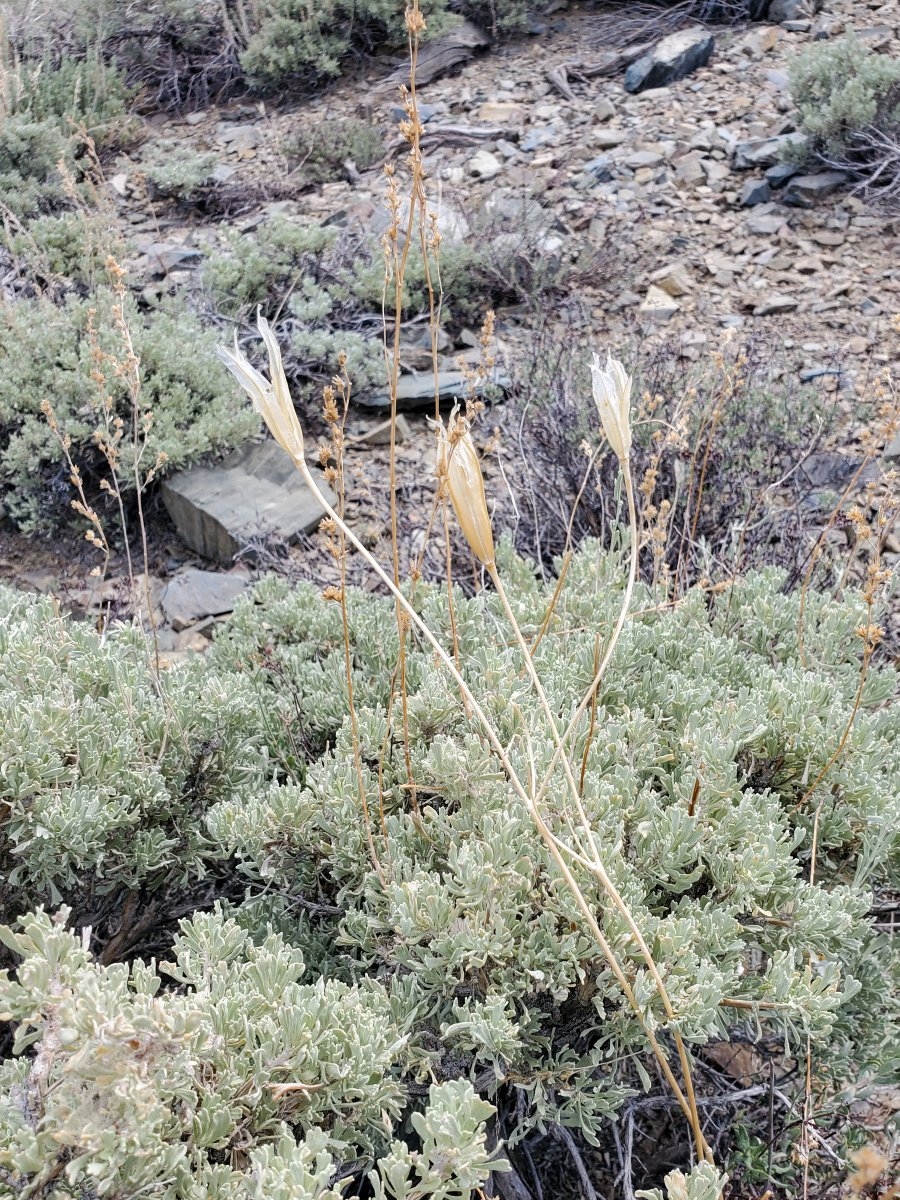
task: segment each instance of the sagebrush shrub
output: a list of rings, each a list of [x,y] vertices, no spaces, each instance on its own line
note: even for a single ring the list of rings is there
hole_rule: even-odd
[[[19,1098],[32,1085],[21,1061],[9,1060],[0,1070],[4,1094],[0,1102],[0,1194],[12,1195],[24,1176],[49,1195],[133,1193],[135,1189],[181,1197],[211,1195],[227,1200],[320,1200],[345,1194],[333,1178],[341,1153],[378,1152],[378,1170],[372,1173],[377,1196],[450,1200],[484,1181],[489,1171],[483,1123],[492,1110],[463,1079],[431,1088],[429,1106],[412,1117],[423,1149],[388,1140],[401,1109],[402,1091],[391,1070],[404,1056],[406,1040],[392,1018],[390,997],[384,987],[369,980],[356,987],[334,979],[301,984],[305,969],[302,952],[271,931],[256,941],[235,921],[217,913],[185,921],[161,973],[178,987],[165,989],[153,965],[98,967],[81,941],[42,912],[22,920],[19,932],[3,931],[5,943],[24,959],[17,984],[0,975],[0,1006],[18,1023],[17,1050],[41,1038],[43,1021],[33,1022],[39,1008],[50,1014],[56,1027],[52,1045],[44,1038],[45,1082],[54,1081],[38,1128]],[[243,1148],[236,1158],[227,1153],[238,1128]],[[46,979],[45,966],[54,962],[53,982]]]
[[[804,129],[832,151],[845,149],[853,134],[868,126],[883,124],[895,128],[900,126],[900,62],[886,54],[874,52],[858,39],[852,35],[816,43],[798,57],[791,67],[791,89]]]
[[[98,150],[134,139],[134,129],[127,117],[129,93],[120,74],[94,56],[86,60],[64,61],[54,68],[46,62],[17,64],[15,70],[2,66],[3,48],[0,44],[0,201],[17,216],[27,218],[67,206],[71,199],[71,188],[83,179],[82,163],[88,137]],[[64,186],[61,170],[69,175],[68,188]]]
[[[74,285],[83,295],[106,278],[106,261],[111,249],[118,242],[118,231],[111,229],[109,220],[100,214],[87,211],[70,211],[64,213],[35,217],[15,233],[10,234],[5,240],[17,265],[24,274],[46,286],[57,281],[63,290],[70,290]]]
[[[313,126],[301,129],[285,143],[283,150],[290,163],[295,161],[301,170],[304,180],[314,183],[345,177],[344,162],[349,159],[359,171],[366,170],[378,163],[384,156],[384,144],[380,131],[369,122],[354,118],[327,119]]]
[[[175,200],[185,204],[196,203],[214,183],[212,172],[220,159],[213,153],[199,153],[184,145],[165,139],[158,139],[148,146],[141,156],[140,171],[152,185],[152,189],[156,196]]]
[[[186,922],[172,951],[175,968],[98,966],[80,939],[38,912],[2,936],[24,961],[19,973],[0,976],[0,1010],[18,1022],[18,1057],[2,1068],[8,1097],[0,1106],[0,1190],[33,1185],[62,1198],[88,1171],[99,1191],[128,1192],[166,1178],[173,1195],[326,1195],[360,1154],[391,1197],[465,1196],[487,1170],[475,1093],[497,1107],[496,1132],[513,1147],[538,1123],[562,1122],[594,1141],[629,1097],[646,1085],[644,1035],[504,773],[473,731],[457,694],[429,650],[410,642],[407,758],[395,676],[396,638],[391,601],[357,592],[349,597],[357,727],[346,720],[341,615],[335,602],[271,581],[242,603],[205,660],[151,682],[125,676],[160,723],[193,696],[201,725],[228,695],[227,754],[246,774],[213,773],[177,828],[202,832],[202,861],[230,859],[247,882],[247,900]],[[895,674],[872,668],[843,752],[810,796],[805,794],[842,741],[860,681],[858,628],[868,617],[862,597],[808,594],[804,610],[774,570],[754,574],[717,596],[697,589],[671,607],[641,587],[598,697],[595,732],[584,757],[583,803],[613,880],[637,918],[665,978],[680,1033],[693,1044],[728,1036],[748,1003],[756,1030],[797,1056],[811,1037],[819,1071],[857,1077],[887,1064],[896,1033],[896,994],[883,987],[866,910],[898,856],[900,736]],[[6,715],[13,739],[60,748],[15,794],[23,830],[42,805],[62,814],[104,786],[88,770],[76,794],[66,782],[84,769],[72,746],[89,745],[90,707],[54,715],[59,686],[54,646],[85,638],[30,600],[14,601],[18,624],[47,625],[48,669],[32,671],[27,700],[17,693],[32,634],[19,638]],[[554,749],[497,596],[455,597],[455,628],[464,672],[519,772],[543,772]],[[596,638],[607,636],[621,603],[622,562],[589,543],[576,556],[535,660],[555,714],[566,719],[595,671]],[[21,878],[50,886],[55,860],[75,872],[97,856],[58,819],[46,846],[32,836],[16,844]],[[647,1018],[664,1031],[668,1021],[620,915],[606,906],[592,875],[573,867],[623,960]],[[94,704],[123,710],[114,684],[133,635],[122,631],[64,668],[64,679],[87,669]],[[501,547],[499,564],[520,626],[537,631],[554,589]],[[139,795],[158,770],[127,716],[112,722],[106,751]],[[450,639],[446,593],[419,584],[414,601],[432,629]],[[443,1129],[458,1153],[443,1176],[426,1172],[433,1130]],[[194,834],[172,851],[162,875],[197,872]],[[561,777],[544,799],[545,820],[568,837]],[[712,1196],[716,1179],[703,1167],[674,1196]],[[432,1094],[432,1117],[421,1111],[427,1079],[460,1089]],[[570,753],[579,762],[589,738],[586,713]],[[410,1119],[419,1140],[387,1146]],[[129,844],[119,841],[118,877],[128,879]],[[808,879],[813,824],[819,841],[814,885]],[[25,710],[43,724],[41,736],[21,727]]]
[[[4,117],[0,122],[0,202],[21,219],[66,207],[67,198],[58,164],[70,165],[73,158],[72,142],[61,131],[56,121],[33,121],[26,113]]]
[[[368,324],[370,336],[381,340],[385,268],[383,245],[359,226],[341,230],[329,226],[306,224],[276,214],[251,234],[229,234],[222,253],[211,257],[202,270],[217,309],[227,315],[249,314],[259,307],[268,318],[292,303],[322,309],[321,320],[330,315],[330,324]],[[429,265],[435,290],[442,283],[449,323],[489,307],[492,291],[487,266],[477,248],[449,242],[441,247],[440,264],[429,253]],[[428,311],[428,301],[425,268],[417,239],[410,248],[402,298],[402,316],[411,317]]]
[[[125,130],[131,93],[121,72],[104,62],[94,47],[84,59],[64,58],[55,66],[47,61],[18,63],[15,69],[0,70],[0,109],[8,115],[27,114],[32,121],[57,121],[64,132],[77,125],[99,145]]]
[[[272,316],[287,297],[290,286],[296,279],[319,274],[321,256],[333,247],[338,235],[337,230],[322,225],[301,223],[276,215],[265,221],[251,235],[228,231],[222,253],[210,256],[203,268],[203,278],[210,290],[216,308],[227,316],[250,313],[260,305],[265,316]]]
[[[870,196],[895,206],[900,202],[900,62],[887,54],[873,52],[852,35],[816,44],[797,60],[791,71],[791,85],[802,127],[810,136],[809,150],[830,166],[847,171]]]
[[[382,305],[386,287],[384,249],[367,231],[355,227],[344,230],[301,223],[279,215],[269,219],[252,233],[228,235],[221,252],[208,258],[201,273],[216,310],[228,316],[249,317],[257,308],[280,329],[289,371],[300,387],[296,394],[310,400],[333,375],[339,354],[344,353],[354,388],[361,389],[385,381]],[[482,315],[495,299],[496,282],[478,246],[449,243],[441,248],[440,264],[432,257],[429,262],[434,289],[442,288],[445,323],[456,328]],[[405,319],[428,312],[428,297],[424,264],[417,239],[409,251],[401,310]]]
[[[63,432],[72,439],[71,453],[94,499],[108,469],[93,437],[102,423],[88,330],[91,310],[95,310],[96,344],[108,355],[123,357],[121,335],[112,317],[112,296],[101,286],[84,299],[71,296],[55,307],[42,299],[22,300],[0,309],[0,489],[11,517],[26,532],[53,528],[66,519],[72,494],[63,452],[40,407],[49,398]],[[150,411],[145,468],[163,453],[167,470],[186,465],[208,452],[228,450],[258,430],[258,420],[236,395],[215,355],[212,336],[191,313],[178,306],[141,315],[130,301],[126,312],[141,365],[141,418]],[[132,405],[124,381],[109,367],[107,381],[115,415],[132,428]],[[128,454],[124,455],[119,479],[125,494],[136,485]]]
[[[213,671],[185,671],[168,677],[162,694],[147,669],[147,644],[136,632],[124,627],[106,640],[89,627],[61,619],[51,599],[39,599],[0,589],[0,826],[0,909],[6,921],[26,903],[58,904],[62,896],[76,896],[82,907],[90,896],[119,888],[170,886],[203,872],[203,864],[220,856],[203,832],[202,820],[211,795],[252,790],[269,777],[268,755],[258,733],[256,696],[250,682],[228,675],[227,683]]]

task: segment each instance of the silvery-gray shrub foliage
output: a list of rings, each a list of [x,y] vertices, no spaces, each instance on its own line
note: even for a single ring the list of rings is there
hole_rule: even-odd
[[[0,885],[0,912],[6,920],[35,903],[58,904],[63,894],[126,887],[173,885],[201,872],[205,861],[221,856],[203,831],[203,815],[211,801],[261,788],[270,773],[267,753],[257,729],[256,696],[246,680],[193,668],[167,677],[160,690],[148,668],[147,643],[132,629],[123,627],[104,640],[89,626],[60,619],[55,602],[0,589]]]
[[[50,397],[62,432],[71,439],[70,452],[102,514],[100,482],[110,474],[96,444],[95,433],[104,428],[103,409],[91,372],[97,368],[87,330],[93,309],[99,347],[109,356],[123,358],[122,340],[112,310],[114,296],[108,287],[97,285],[84,300],[72,294],[56,307],[41,298],[20,300],[0,310],[0,494],[10,516],[25,533],[55,530],[71,515],[72,488],[62,449],[40,406]],[[149,410],[153,417],[147,432],[143,472],[163,453],[166,457],[163,472],[185,467],[207,454],[229,450],[257,432],[260,424],[252,410],[236,396],[214,351],[214,339],[195,315],[176,305],[141,315],[129,299],[124,307],[140,362],[141,388],[139,426]],[[126,384],[109,361],[103,365],[112,404],[112,418],[122,417],[126,434],[118,475],[126,505],[137,484],[130,449],[133,405]]]
[[[248,899],[185,919],[166,961],[103,965],[91,956],[90,935],[39,909],[3,928],[3,941],[21,960],[0,978],[0,1016],[15,1023],[15,1054],[0,1067],[0,1196],[155,1195],[176,1198],[346,1197],[366,1170],[379,1197],[468,1197],[494,1165],[485,1126],[494,1104],[521,1115],[511,1140],[549,1119],[580,1130],[590,1141],[647,1075],[644,1035],[497,764],[469,724],[457,694],[430,654],[413,646],[409,666],[410,787],[394,673],[393,603],[357,592],[349,599],[361,767],[383,883],[370,860],[346,706],[340,609],[307,589],[267,580],[240,607],[205,659],[161,675],[158,689],[132,632],[98,635],[57,617],[48,603],[2,594],[0,619],[0,748],[5,766],[0,776],[0,854],[18,873],[5,910],[76,900],[81,875],[135,887],[181,880],[229,858],[248,879]],[[801,1051],[807,1038],[837,1074],[876,1071],[896,1020],[866,917],[871,891],[896,864],[900,823],[900,730],[894,673],[872,669],[844,752],[806,803],[800,801],[841,742],[858,685],[864,602],[809,594],[798,644],[799,600],[774,570],[752,575],[719,596],[696,590],[672,607],[641,588],[603,684],[585,770],[584,802],[610,873],[649,941],[688,1043],[723,1037],[749,1014],[722,1001],[764,1002],[749,1023]],[[457,598],[454,611],[464,671],[523,777],[546,768],[554,749],[496,597]],[[535,661],[553,706],[567,719],[593,674],[597,641],[609,635],[621,597],[622,563],[589,544],[576,557]],[[665,1014],[624,922],[576,864],[649,1022],[664,1034]],[[552,591],[504,549],[500,566],[525,635],[540,629]],[[221,747],[205,788],[186,787],[185,762],[213,724]],[[704,1167],[667,1183],[669,1196],[715,1196],[715,1174]],[[445,594],[420,587],[415,599],[432,628],[450,634]],[[568,836],[556,778],[544,802],[548,821]],[[819,814],[815,885],[808,883],[814,815]],[[580,763],[588,717],[572,751]]]

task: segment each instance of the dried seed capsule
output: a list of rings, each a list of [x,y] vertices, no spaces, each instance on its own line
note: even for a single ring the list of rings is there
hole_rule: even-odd
[[[630,401],[632,381],[621,362],[612,359],[609,352],[605,368],[601,364],[600,356],[594,352],[590,367],[593,379],[593,394],[599,413],[602,429],[616,455],[623,464],[629,456],[632,442],[630,419]]]
[[[436,455],[436,474],[447,489],[454,512],[473,553],[487,568],[494,568],[495,556],[491,524],[480,465],[468,425],[464,418],[452,415],[448,431],[442,424],[438,425],[438,443]]]
[[[234,351],[221,347],[216,348],[218,356],[250,396],[256,410],[261,414],[275,439],[297,465],[304,461],[304,435],[296,414],[285,375],[278,343],[267,321],[258,315],[258,329],[267,347],[271,383],[251,365],[239,348],[236,330]]]

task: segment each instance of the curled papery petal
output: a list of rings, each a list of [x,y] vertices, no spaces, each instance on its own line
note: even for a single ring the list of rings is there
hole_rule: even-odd
[[[446,486],[454,512],[472,551],[485,566],[493,568],[495,560],[494,545],[482,474],[477,454],[467,422],[461,417],[451,416],[449,432],[442,424],[437,425],[438,437],[435,467],[437,476]]]
[[[216,353],[219,358],[250,396],[255,408],[261,412],[262,400],[269,387],[268,381],[252,366],[239,349],[237,338],[237,331],[235,330],[233,351],[226,347],[216,347]]]
[[[280,348],[268,322],[259,315],[258,328],[268,351],[270,382],[251,365],[238,346],[236,331],[234,351],[221,347],[217,348],[217,355],[250,396],[255,408],[262,416],[276,441],[298,465],[304,461],[304,435],[295,411],[283,367]]]
[[[599,355],[594,352],[590,366],[592,375],[594,399],[598,409],[602,430],[620,461],[624,462],[629,456],[631,447],[630,402],[632,382],[622,363],[608,355],[605,367],[601,362]]]

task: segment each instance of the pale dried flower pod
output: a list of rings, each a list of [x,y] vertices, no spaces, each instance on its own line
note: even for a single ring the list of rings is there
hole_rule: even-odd
[[[236,330],[234,351],[218,346],[217,355],[251,397],[255,409],[261,414],[276,441],[289,455],[297,466],[304,461],[304,435],[295,411],[285,375],[277,339],[265,319],[258,315],[257,327],[265,343],[268,354],[271,383],[251,365],[238,347]]]
[[[438,479],[446,486],[454,512],[469,546],[482,564],[489,568],[494,568],[495,554],[491,524],[480,465],[467,421],[453,414],[450,419],[449,431],[441,424],[436,425],[438,438],[435,467]]]
[[[632,382],[622,363],[608,355],[605,367],[601,364],[600,356],[595,352],[590,367],[593,379],[593,394],[599,413],[602,429],[618,459],[623,463],[629,458],[632,441],[630,418],[630,402]]]

